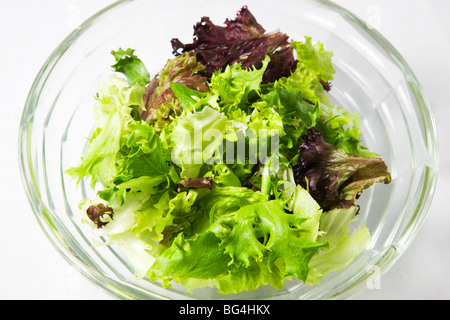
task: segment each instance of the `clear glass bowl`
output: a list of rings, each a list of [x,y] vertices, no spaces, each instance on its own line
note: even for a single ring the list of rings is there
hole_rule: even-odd
[[[37,219],[52,243],[64,257],[87,277],[116,297],[126,299],[320,299],[347,298],[371,285],[374,277],[383,274],[406,249],[415,236],[427,212],[434,192],[437,173],[437,146],[436,129],[429,105],[415,76],[398,52],[380,34],[350,12],[328,1],[307,1],[280,0],[275,7],[268,2],[251,0],[244,2],[267,31],[279,28],[293,39],[302,41],[305,34],[323,43],[334,52],[334,64],[337,72],[329,95],[332,101],[361,115],[364,145],[383,156],[392,174],[392,184],[378,185],[364,192],[358,203],[362,207],[357,224],[366,223],[373,237],[372,245],[342,271],[331,274],[313,287],[289,280],[281,291],[266,287],[236,295],[220,295],[213,289],[194,290],[192,296],[181,287],[165,288],[148,280],[136,280],[131,267],[118,250],[108,246],[97,246],[89,228],[81,222],[77,205],[82,198],[94,196],[82,182],[79,187],[63,172],[78,163],[94,126],[93,111],[94,82],[106,79],[112,72],[110,67],[113,63],[111,49],[132,47],[154,75],[172,57],[170,40],[175,36],[186,42],[192,40],[192,26],[203,16],[209,16],[213,22],[221,24],[227,17],[232,18],[243,5],[242,1],[172,1],[169,6],[165,1],[134,0],[117,2],[103,10],[84,23],[61,43],[43,66],[32,87],[21,118],[19,142],[20,163],[24,186]]]

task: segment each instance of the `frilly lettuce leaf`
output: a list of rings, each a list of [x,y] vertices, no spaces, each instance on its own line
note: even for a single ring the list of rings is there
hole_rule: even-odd
[[[210,80],[210,86],[211,92],[216,93],[219,98],[222,105],[235,106],[239,106],[240,108],[245,110],[245,106],[249,106],[249,94],[253,91],[258,91],[260,88],[264,73],[270,61],[269,56],[265,56],[265,58],[262,62],[262,66],[258,69],[254,67],[249,69],[243,69],[241,63],[237,63],[227,66],[223,71],[219,70],[213,74]]]
[[[161,131],[171,123],[173,119],[181,114],[183,110],[182,104],[173,91],[171,87],[171,83],[179,83],[193,90],[201,92],[205,92],[209,91],[207,80],[200,72],[205,69],[202,64],[198,63],[195,55],[191,53],[186,53],[173,59],[168,60],[165,66],[150,82],[146,87],[144,99],[144,108],[140,110],[140,117],[148,123],[152,125],[157,131]]]
[[[181,178],[195,178],[199,177],[201,167],[206,163],[212,163],[221,159],[222,155],[220,151],[226,131],[231,125],[229,119],[222,113],[206,105],[202,111],[190,113],[186,112],[175,120],[171,138],[174,147],[172,151],[172,161],[182,168]]]
[[[356,220],[356,215],[359,209],[356,205],[346,209],[334,209],[323,213],[320,218],[320,223],[322,234],[319,238],[319,242],[326,238],[328,243],[328,248],[321,248],[320,252],[313,257],[309,262],[310,272],[307,281],[308,285],[313,285],[329,273],[339,271],[349,264],[353,259],[369,246],[372,240],[369,230],[364,224],[352,230],[350,228],[350,224]]]
[[[333,52],[324,49],[324,43],[318,42],[315,44],[312,43],[312,38],[308,36],[305,36],[305,41],[301,42],[293,41],[292,45],[296,51],[298,61],[306,67],[309,71],[317,76],[319,80],[328,81],[333,80],[333,76],[336,72],[333,66],[332,62]]]
[[[310,241],[317,241],[318,237],[324,233],[320,224],[320,221],[323,211],[319,204],[312,197],[307,190],[298,185],[297,185],[295,189],[294,199],[292,209],[293,214],[297,216],[306,218],[306,221],[302,224],[303,228],[307,230],[307,232],[299,234],[303,237]]]
[[[225,253],[232,258],[231,263],[239,267],[249,267],[252,261],[261,261],[265,260],[270,270],[275,267],[280,258],[283,262],[284,277],[294,276],[300,280],[306,280],[308,272],[308,262],[321,246],[325,246],[327,242],[319,243],[314,242],[298,235],[304,232],[312,232],[302,224],[309,218],[287,213],[283,209],[282,201],[273,201],[257,203],[240,209],[233,214],[225,216],[218,221],[222,229],[217,236],[222,239],[221,245],[225,248]],[[262,238],[262,243],[257,239]]]
[[[391,177],[383,160],[375,157],[364,157],[346,153],[344,150],[324,141],[323,136],[321,132],[315,132],[312,127],[305,136],[299,151],[300,155],[298,162],[294,167],[294,174],[296,183],[308,188],[310,193],[323,209],[326,210],[337,208],[348,208],[353,206],[357,198],[361,192],[376,183],[390,183]]]
[[[138,236],[146,239],[148,243],[152,243],[155,245],[157,241],[161,241],[164,240],[164,232],[168,226],[172,226],[174,223],[174,216],[169,213],[171,196],[167,190],[157,197],[152,197],[137,210],[134,213],[136,217],[136,223],[132,229],[132,232]]]
[[[149,267],[154,263],[155,257],[151,254],[152,246],[147,243],[139,238],[135,233],[131,232],[125,232],[120,234],[115,235],[111,235],[109,242],[119,247],[133,267],[135,275],[137,279],[141,279],[145,277]]]
[[[312,43],[312,38],[305,36],[305,42],[292,41],[291,45],[295,50],[297,54],[297,65],[295,70],[289,76],[279,79],[280,84],[288,88],[292,87],[300,89],[304,99],[314,104],[315,103],[323,99],[328,100],[326,93],[324,90],[323,81],[333,80],[334,68],[332,65],[332,52],[324,50],[323,44],[319,42],[314,45]]]
[[[78,166],[71,168],[67,171],[69,175],[78,180],[84,177],[90,177],[92,186],[99,182],[107,187],[117,176],[119,172],[116,164],[120,157],[119,152],[122,146],[133,132],[129,125],[134,122],[131,113],[133,109],[131,106],[143,106],[142,98],[145,90],[142,86],[136,84],[130,87],[128,83],[125,79],[115,76],[111,76],[107,83],[97,83],[99,91],[94,108],[95,122],[97,127]]]
[[[268,55],[271,61],[268,67],[264,72],[263,83],[273,82],[284,76],[289,76],[290,72],[295,68],[296,61],[287,35],[277,30],[272,32],[266,33],[264,28],[260,25],[245,5],[238,13],[234,20],[227,19],[224,26],[215,25],[208,17],[202,17],[200,21],[194,27],[194,42],[189,44],[184,44],[178,39],[172,39],[172,45],[175,54],[180,54],[180,52],[195,52],[200,62],[205,65],[208,78],[215,72],[219,70],[224,70],[228,66],[238,63],[242,64],[243,69],[247,69],[255,67],[260,68],[264,59]]]
[[[219,186],[241,187],[242,183],[238,176],[233,170],[233,168],[223,163],[219,163],[214,166],[213,166],[212,170],[210,174],[215,184]]]
[[[135,50],[129,48],[126,50],[120,49],[111,52],[117,62],[112,66],[115,71],[123,74],[127,77],[129,85],[132,86],[135,84],[139,84],[140,86],[145,87],[150,81],[150,75],[144,63],[134,54]]]
[[[211,224],[215,222],[223,216],[234,212],[240,208],[248,205],[260,202],[267,201],[268,199],[267,195],[261,193],[261,192],[252,190],[244,187],[224,186],[225,187],[216,186],[212,191],[200,193],[197,204],[198,210],[202,212],[204,216],[208,219],[208,223]]]
[[[166,286],[170,285],[170,281],[174,280],[189,279],[213,279],[227,273],[230,257],[223,254],[223,250],[220,249],[220,239],[216,237],[213,232],[204,232],[195,237],[190,240],[186,240],[183,233],[180,233],[174,240],[170,248],[161,253],[152,266],[148,274],[151,281],[162,280]]]
[[[313,105],[305,101],[302,92],[299,88],[283,85],[281,81],[275,83],[270,92],[262,96],[262,98],[266,105],[265,109],[274,110],[278,119],[279,126],[282,126],[282,130],[280,130],[280,152],[291,157],[295,154],[301,141],[302,136],[311,126],[315,125],[319,116],[319,104]],[[275,127],[273,121],[270,122],[271,127]]]

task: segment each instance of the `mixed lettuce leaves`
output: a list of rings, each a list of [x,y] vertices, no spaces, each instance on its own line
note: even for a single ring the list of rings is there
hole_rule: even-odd
[[[224,26],[215,25],[206,16],[194,27],[194,43],[184,45],[178,38],[171,39],[175,54],[158,73],[151,78],[145,66],[132,49],[113,51],[115,73],[105,83],[99,83],[94,110],[96,126],[78,166],[69,169],[67,173],[79,182],[85,178],[97,192],[98,198],[81,200],[80,207],[86,223],[91,225],[95,235],[106,237],[106,244],[119,246],[134,267],[137,278],[147,277],[166,286],[178,283],[191,290],[211,285],[224,294],[256,289],[265,284],[281,289],[287,279],[296,279],[313,286],[330,272],[342,269],[370,244],[371,236],[365,224],[353,230],[350,225],[357,217],[359,206],[355,203],[362,191],[376,183],[389,183],[391,178],[386,165],[380,157],[361,145],[359,116],[330,102],[326,93],[332,89],[333,74],[332,52],[325,50],[324,45],[306,36],[303,42],[289,40],[288,36],[278,31],[267,33],[246,7],[242,7],[235,20],[227,20]]]

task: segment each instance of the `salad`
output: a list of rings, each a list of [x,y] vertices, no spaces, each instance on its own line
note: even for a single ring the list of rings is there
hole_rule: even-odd
[[[94,236],[103,236],[107,244],[119,247],[133,267],[137,278],[147,277],[167,287],[177,283],[191,291],[203,287],[214,287],[223,294],[252,290],[266,284],[281,289],[287,280],[298,280],[308,285],[315,285],[328,273],[342,269],[371,243],[371,236],[365,224],[351,231],[350,223],[356,219],[359,211],[357,200],[362,191],[376,183],[390,183],[391,177],[383,160],[361,144],[359,116],[332,103],[328,97],[335,72],[332,62],[333,53],[307,35],[299,42],[280,31],[266,32],[245,5],[233,20],[228,20],[220,27],[204,16],[195,26],[193,43],[184,43],[176,38],[172,39],[173,55],[157,74],[151,76],[145,64],[132,49],[112,51],[114,62],[110,79],[99,84],[94,107],[96,128],[78,165],[66,172],[79,182],[85,178],[98,195],[95,199],[84,199],[79,203],[83,221],[91,226]]]

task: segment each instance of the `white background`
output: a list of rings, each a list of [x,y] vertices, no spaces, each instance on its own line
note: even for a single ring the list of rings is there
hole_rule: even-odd
[[[59,255],[44,235],[32,213],[22,187],[18,166],[17,147],[18,125],[27,94],[37,73],[48,56],[70,31],[99,10],[114,2],[111,0],[0,0],[0,236],[0,299],[112,299],[109,295],[83,277]],[[412,68],[421,82],[433,108],[440,137],[440,172],[437,191],[430,212],[416,238],[400,259],[381,279],[376,288],[368,289],[355,298],[364,299],[450,299],[450,215],[449,211],[450,181],[450,157],[448,137],[450,137],[450,23],[450,0],[336,0],[335,2],[346,7],[378,29],[400,52]]]

